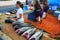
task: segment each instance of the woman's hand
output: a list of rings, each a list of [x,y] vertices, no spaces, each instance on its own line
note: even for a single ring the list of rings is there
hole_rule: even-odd
[[[19,19],[15,18],[13,19],[17,21]]]

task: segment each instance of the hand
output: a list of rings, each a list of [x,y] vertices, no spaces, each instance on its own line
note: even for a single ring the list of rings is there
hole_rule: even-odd
[[[16,22],[18,20],[16,17]]]
[[[21,18],[16,18],[16,21],[19,19]]]
[[[17,21],[19,19],[15,18],[13,19]]]

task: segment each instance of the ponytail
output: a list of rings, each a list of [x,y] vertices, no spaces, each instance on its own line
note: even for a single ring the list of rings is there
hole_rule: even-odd
[[[20,6],[23,10],[23,4],[22,4]]]

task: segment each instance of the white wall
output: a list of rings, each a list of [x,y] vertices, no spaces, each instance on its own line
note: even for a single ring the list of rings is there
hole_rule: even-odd
[[[15,1],[0,1],[0,6],[4,6],[13,5],[15,4]]]
[[[0,6],[3,6],[14,5],[16,4],[16,1],[26,2],[25,1],[27,0],[14,0],[12,1],[0,1]]]
[[[25,2],[27,0],[11,0],[14,1],[18,1]]]

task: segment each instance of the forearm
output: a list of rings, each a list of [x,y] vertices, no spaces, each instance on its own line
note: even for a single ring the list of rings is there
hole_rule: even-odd
[[[21,13],[17,19],[21,19],[22,18],[22,14]]]

